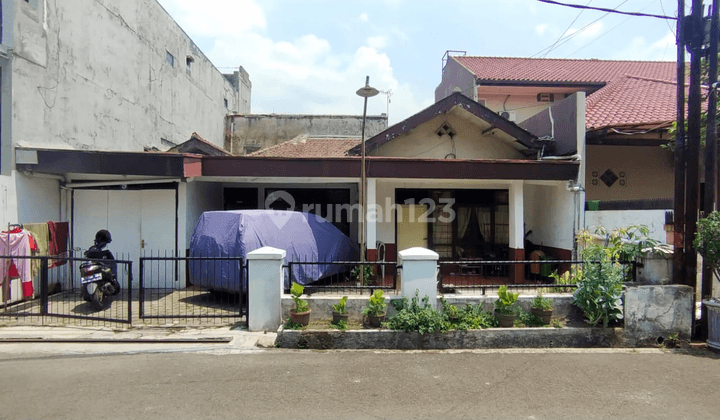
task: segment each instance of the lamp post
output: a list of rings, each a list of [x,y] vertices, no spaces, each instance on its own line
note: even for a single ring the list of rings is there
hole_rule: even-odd
[[[364,102],[361,137],[361,173],[360,196],[361,206],[360,229],[361,236],[360,243],[361,262],[365,262],[366,245],[365,242],[366,234],[365,230],[366,208],[366,168],[365,131],[365,127],[367,107],[367,102],[368,98],[378,95],[379,91],[369,85],[369,76],[366,76],[366,85],[356,91],[357,95],[364,98]],[[364,283],[364,265],[361,265],[361,283]]]

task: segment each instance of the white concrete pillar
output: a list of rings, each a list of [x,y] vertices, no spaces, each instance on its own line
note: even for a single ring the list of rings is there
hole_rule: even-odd
[[[398,253],[399,261],[402,266],[401,283],[401,296],[412,299],[417,291],[420,299],[427,295],[433,308],[437,308],[437,283],[438,263],[439,255],[435,252],[431,250],[419,247],[403,250]]]
[[[276,331],[282,322],[282,311],[281,302],[284,278],[283,273],[283,266],[287,251],[270,247],[264,247],[247,253],[248,273],[248,327],[250,331]]]
[[[509,191],[509,248],[514,249],[524,249],[524,207],[523,184],[523,180],[516,180],[510,182]]]
[[[367,178],[367,216],[365,225],[366,229],[366,236],[367,250],[376,250],[377,232],[377,221],[380,216],[381,218],[380,210],[377,205],[376,190],[376,179],[372,178]],[[374,252],[370,252],[367,254],[374,254]]]

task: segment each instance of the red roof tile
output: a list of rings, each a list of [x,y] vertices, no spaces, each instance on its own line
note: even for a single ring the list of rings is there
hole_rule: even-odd
[[[456,56],[455,59],[482,81],[536,82],[584,84],[604,84],[605,86],[587,96],[586,125],[587,130],[615,126],[642,125],[668,123],[676,119],[676,67],[675,62],[643,61],[626,61],[549,59],[463,56]]]
[[[617,61],[590,59],[582,60],[497,57],[455,56],[456,60],[474,74],[478,79],[500,81],[535,81],[585,83],[607,83],[625,75],[632,75],[661,80],[675,80],[676,76],[675,62],[645,61]]]
[[[250,156],[274,157],[296,157],[301,158],[306,157],[340,157],[347,156],[347,151],[360,143],[360,138],[316,138],[300,136],[291,140],[251,153]]]

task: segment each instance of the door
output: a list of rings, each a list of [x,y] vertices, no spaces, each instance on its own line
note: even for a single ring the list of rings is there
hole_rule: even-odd
[[[175,256],[175,189],[164,189],[162,190],[74,190],[73,246],[85,250],[92,245],[95,233],[101,229],[108,229],[112,235],[112,242],[108,247],[118,259],[133,261],[133,272],[134,286],[137,287],[139,276],[139,258],[145,250],[149,256],[151,248],[154,256],[161,255]],[[145,288],[165,287],[164,275],[146,276]],[[169,277],[175,279],[175,264],[168,264]],[[126,288],[127,273],[123,273],[118,276],[123,288]],[[154,262],[154,274],[158,273],[158,263]],[[160,266],[165,270],[165,263]]]
[[[396,222],[397,228],[397,250],[400,251],[414,247],[419,247],[428,248],[428,207],[425,205],[411,204],[409,205],[398,205]]]

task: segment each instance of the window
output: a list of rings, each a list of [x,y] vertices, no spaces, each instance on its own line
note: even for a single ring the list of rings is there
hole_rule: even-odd
[[[187,56],[186,59],[186,72],[189,76],[191,73],[191,68],[194,61],[194,58],[191,56]]]
[[[170,52],[166,51],[166,63],[170,65],[170,66],[174,68],[175,66],[175,58]]]
[[[229,104],[227,99],[224,99],[224,105],[227,110],[229,108]]]

